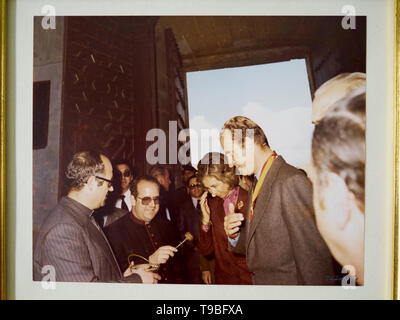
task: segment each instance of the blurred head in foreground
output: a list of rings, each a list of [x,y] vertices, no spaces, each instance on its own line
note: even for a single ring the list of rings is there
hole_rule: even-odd
[[[364,220],[365,144],[365,89],[361,88],[334,104],[315,128],[312,141],[312,161],[310,177],[313,183],[313,198],[317,224],[319,230],[336,260],[350,271],[355,273],[358,284],[363,284],[364,248]]]
[[[325,115],[332,106],[341,99],[350,95],[361,88],[365,89],[366,85],[366,74],[359,72],[352,73],[343,73],[336,76],[332,78],[323,84],[317,89],[315,93],[314,98],[312,105],[312,112],[311,119],[314,124],[317,124]]]

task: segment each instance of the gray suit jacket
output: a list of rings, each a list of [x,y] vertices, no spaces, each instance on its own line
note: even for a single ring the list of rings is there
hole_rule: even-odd
[[[253,277],[253,284],[276,285],[336,285],[333,264],[333,259],[316,226],[312,200],[312,185],[303,172],[288,164],[280,155],[272,165],[262,186],[255,205],[253,220],[249,222],[249,210],[237,244],[232,250],[246,255],[246,260]]]
[[[50,214],[42,226],[39,233],[34,252],[33,271],[33,277],[35,281],[43,280],[44,274],[42,274],[43,267],[48,266],[54,266],[56,281],[81,282],[141,282],[140,276],[136,274],[123,278],[116,260],[107,240],[102,231],[91,215],[92,211],[81,204],[65,196]]]

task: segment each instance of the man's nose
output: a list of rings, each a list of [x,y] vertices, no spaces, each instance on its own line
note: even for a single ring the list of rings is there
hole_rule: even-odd
[[[153,198],[149,204],[149,205],[153,210],[156,206],[155,201]]]

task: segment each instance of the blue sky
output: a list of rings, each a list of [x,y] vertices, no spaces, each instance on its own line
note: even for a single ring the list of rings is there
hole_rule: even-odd
[[[200,129],[214,129],[218,131],[231,116],[242,115],[249,117],[260,125],[266,134],[272,149],[283,155],[288,162],[297,166],[304,166],[309,160],[313,126],[310,119],[311,111],[311,98],[307,75],[305,59],[296,59],[291,61],[246,67],[221,69],[187,73],[187,79],[190,127],[200,133]],[[208,148],[204,145],[204,141],[197,140],[191,135],[192,162],[195,166],[203,154],[210,151],[221,151],[220,147]]]

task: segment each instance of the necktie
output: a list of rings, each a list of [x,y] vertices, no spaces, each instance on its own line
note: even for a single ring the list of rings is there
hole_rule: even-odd
[[[257,177],[254,175],[253,182],[251,188],[252,186],[252,192],[254,192],[255,187],[258,181]]]
[[[254,175],[253,177],[253,181],[250,187],[250,192],[251,190],[250,196],[250,200],[251,200],[257,184],[258,180],[256,176]],[[249,204],[250,206],[249,210],[250,208],[250,222],[252,219],[253,212],[252,214],[252,212],[254,208],[253,207],[250,202]],[[256,202],[255,200],[254,204],[255,206],[255,202]]]
[[[125,201],[125,196],[123,195],[121,195],[120,198],[122,202],[121,203],[121,209],[128,211],[129,211],[128,207]]]
[[[251,223],[253,217],[256,200],[260,192],[262,186],[266,177],[268,172],[277,156],[278,155],[274,152],[269,156],[267,160],[264,164],[261,170],[261,172],[258,181],[255,179],[256,183],[254,185],[254,189],[252,190],[251,201],[250,212],[249,219]]]
[[[201,210],[200,204],[200,200],[197,200],[196,210],[197,208],[197,210]]]

